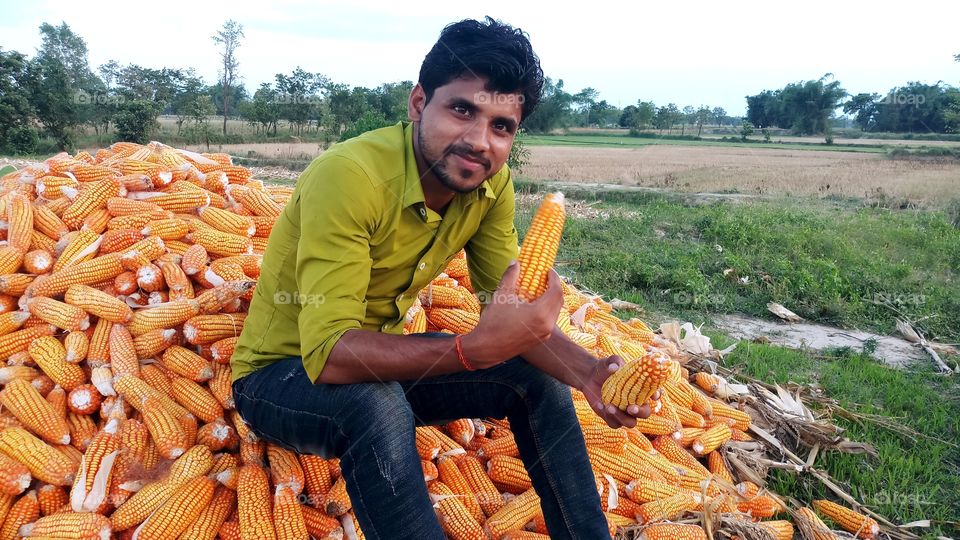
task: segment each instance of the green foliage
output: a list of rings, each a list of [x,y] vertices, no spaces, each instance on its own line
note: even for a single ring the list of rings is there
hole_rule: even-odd
[[[390,125],[379,111],[367,110],[340,135],[340,142],[361,134],[365,132]]]
[[[574,96],[564,91],[564,83],[562,78],[555,83],[547,76],[544,86],[543,96],[536,110],[523,121],[524,128],[530,132],[539,133],[547,133],[556,129],[566,127],[570,123],[569,119],[574,101]]]
[[[115,119],[117,140],[144,144],[149,141],[150,132],[155,128],[157,112],[155,103],[145,100],[133,100],[125,102],[119,106]]]
[[[746,141],[754,132],[754,128],[752,124],[748,121],[744,120],[740,127],[739,132],[738,132],[742,141]]]
[[[13,151],[10,147],[10,137],[13,130],[30,127],[32,117],[35,113],[30,101],[29,87],[31,74],[29,61],[21,54],[15,51],[6,52],[0,49],[0,150],[7,151]]]
[[[507,163],[514,175],[522,173],[523,167],[529,163],[530,155],[530,151],[526,143],[527,136],[524,128],[519,128],[516,134]]]
[[[34,153],[39,143],[39,134],[36,129],[31,126],[15,126],[7,131],[3,149],[13,154],[30,154]]]
[[[797,134],[808,135],[824,133],[828,130],[830,121],[841,100],[848,94],[840,86],[839,81],[826,82],[833,75],[827,74],[817,81],[804,81],[788,84],[784,88],[774,91],[765,90],[759,94],[747,97],[747,121],[758,127],[776,126],[793,130]]]

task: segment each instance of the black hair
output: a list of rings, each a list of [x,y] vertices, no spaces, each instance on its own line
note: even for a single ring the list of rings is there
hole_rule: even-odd
[[[435,89],[463,76],[479,76],[487,78],[487,90],[504,93],[520,93],[523,97],[521,121],[534,111],[541,98],[544,82],[544,77],[538,56],[534,53],[527,34],[521,30],[488,17],[483,22],[471,19],[467,19],[447,25],[442,31],[437,42],[424,58],[419,75],[419,83],[424,90],[428,102],[432,97]]]

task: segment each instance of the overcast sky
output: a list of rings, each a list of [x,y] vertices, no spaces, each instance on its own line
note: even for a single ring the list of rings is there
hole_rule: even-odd
[[[489,15],[527,31],[548,77],[565,80],[565,88],[572,93],[588,85],[597,89],[602,99],[622,107],[641,99],[663,104],[723,106],[731,115],[745,112],[744,96],[799,80],[817,79],[831,71],[848,92],[885,92],[908,81],[960,85],[960,64],[952,59],[960,50],[960,1],[892,2],[831,0],[720,2],[715,1],[623,2],[594,1],[568,4],[489,0],[482,2],[249,1],[73,2],[62,0],[0,0],[0,47],[33,55],[40,44],[39,24],[65,22],[87,41],[91,68],[112,60],[149,67],[194,67],[208,84],[217,80],[218,51],[210,38],[228,17],[242,23],[246,36],[238,52],[243,82],[251,92],[279,72],[288,73],[298,66],[350,85],[376,86],[385,81],[416,80],[420,63],[446,23]]]

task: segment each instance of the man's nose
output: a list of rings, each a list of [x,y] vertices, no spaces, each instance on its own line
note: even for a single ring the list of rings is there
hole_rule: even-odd
[[[485,153],[489,151],[490,145],[490,133],[486,126],[482,122],[471,126],[467,129],[462,138],[463,142],[471,147],[472,153]]]

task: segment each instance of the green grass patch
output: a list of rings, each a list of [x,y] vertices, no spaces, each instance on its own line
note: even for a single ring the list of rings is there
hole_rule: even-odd
[[[582,286],[640,304],[649,310],[677,315],[712,313],[744,313],[769,319],[766,303],[779,302],[810,321],[890,333],[894,332],[894,312],[878,303],[887,303],[919,323],[928,336],[946,342],[960,342],[957,314],[960,310],[960,233],[944,212],[898,211],[803,199],[790,199],[748,202],[720,201],[697,205],[679,196],[645,192],[600,191],[585,189],[566,193],[571,197],[600,202],[594,207],[609,213],[608,219],[570,217],[566,223],[557,268]],[[517,226],[521,233],[527,228],[533,208],[519,209]],[[541,185],[520,183],[520,190],[539,190]]]
[[[898,434],[869,421],[860,423],[834,417],[834,422],[847,430],[845,435],[852,440],[870,443],[877,449],[878,457],[827,452],[817,458],[816,466],[828,473],[873,510],[899,524],[927,518],[940,522],[925,534],[950,536],[960,532],[944,522],[960,522],[960,503],[956,496],[960,491],[960,405],[960,386],[956,380],[937,375],[925,366],[911,371],[895,370],[879,364],[861,352],[848,350],[833,351],[816,357],[806,353],[772,346],[743,342],[723,363],[769,383],[816,383],[843,408],[858,413],[888,417],[920,434],[913,437]],[[774,470],[769,487],[778,493],[791,495],[803,501],[819,498],[833,498],[831,493],[814,478]],[[725,346],[730,340],[713,335],[716,346]]]

